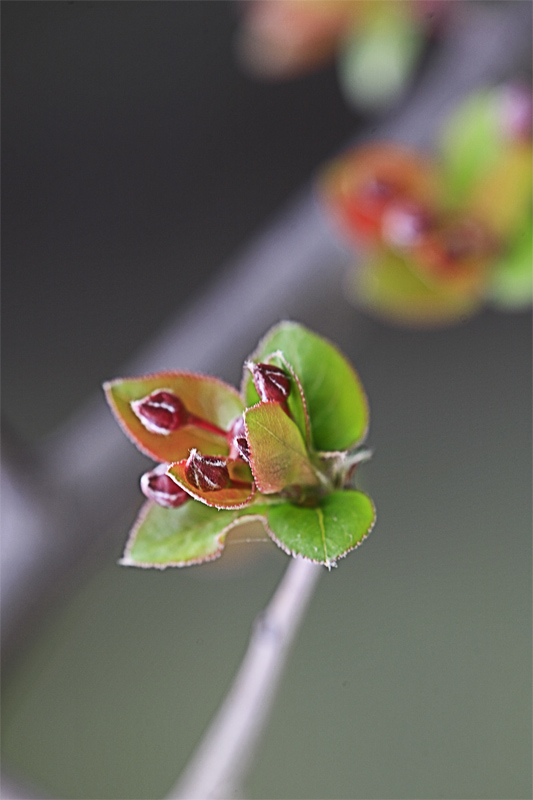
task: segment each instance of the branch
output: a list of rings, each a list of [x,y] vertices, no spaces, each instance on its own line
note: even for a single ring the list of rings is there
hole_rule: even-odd
[[[256,618],[248,648],[236,678],[219,711],[177,784],[167,796],[168,800],[218,800],[236,796],[248,771],[256,746],[269,715],[287,656],[322,569],[320,565],[297,557],[291,560],[284,576],[268,606]]]

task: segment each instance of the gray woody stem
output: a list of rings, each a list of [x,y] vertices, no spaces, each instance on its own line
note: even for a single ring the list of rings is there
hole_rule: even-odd
[[[266,724],[286,658],[323,566],[297,557],[291,560],[284,576],[268,606],[256,618],[247,652],[232,686],[219,711],[177,784],[167,797],[171,800],[217,800],[238,796],[262,731]]]

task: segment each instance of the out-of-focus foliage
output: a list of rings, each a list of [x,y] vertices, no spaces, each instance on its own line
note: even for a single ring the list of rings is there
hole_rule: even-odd
[[[335,59],[342,89],[347,101],[358,107],[372,109],[386,105],[397,98],[409,80],[428,36],[434,33],[452,6],[440,0],[256,0],[242,4],[243,18],[237,41],[238,55],[248,71],[264,79],[286,79],[305,73]]]
[[[375,513],[372,500],[352,486],[356,466],[371,455],[362,445],[367,432],[369,415],[365,392],[353,367],[332,344],[296,323],[283,322],[271,329],[245,364],[240,394],[230,386],[211,377],[181,372],[170,372],[108,382],[104,388],[111,408],[120,426],[140,450],[160,463],[141,477],[141,488],[147,499],[131,532],[122,563],[126,565],[161,568],[202,563],[222,554],[227,533],[234,527],[259,518],[273,540],[288,553],[330,566],[364,540],[374,524]]]
[[[518,84],[477,91],[460,104],[444,125],[433,157],[390,143],[378,143],[355,148],[327,165],[319,181],[319,196],[342,236],[365,253],[350,277],[350,292],[356,303],[394,322],[426,325],[451,323],[471,315],[487,302],[503,308],[522,308],[531,303],[533,290],[532,234],[532,137],[530,89]]]

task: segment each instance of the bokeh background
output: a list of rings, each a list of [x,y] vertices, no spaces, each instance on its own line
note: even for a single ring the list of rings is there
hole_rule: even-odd
[[[269,727],[245,791],[254,798],[527,798],[531,791],[531,315],[487,312],[459,327],[426,333],[392,328],[361,317],[345,302],[341,282],[325,278],[282,299],[271,322],[290,315],[335,339],[359,369],[371,401],[373,462],[361,471],[361,486],[376,499],[379,524],[363,547],[322,578],[294,652]],[[351,136],[372,134],[381,121],[346,108],[332,67],[283,84],[253,82],[237,66],[232,49],[239,7],[229,2],[6,2],[2,3],[3,165],[3,425],[9,447],[30,459],[61,423],[173,316],[181,317],[247,242],[281,215],[294,192],[307,191],[316,168]],[[232,545],[216,565],[155,574],[116,567],[128,527],[140,502],[135,495],[95,553],[89,550],[31,612],[6,647],[3,686],[3,767],[41,798],[152,798],[165,796],[222,699],[244,651],[253,618],[266,603],[285,568],[287,558],[271,544]],[[256,345],[253,339],[227,355],[218,374],[236,382],[242,357]],[[438,55],[438,41],[426,51],[419,73]],[[419,76],[401,102],[408,106]]]
[[[239,18],[237,5],[230,2],[31,2],[3,3],[3,72],[4,326],[9,333],[4,342],[4,413],[18,435],[28,439],[49,432],[166,320],[208,284],[213,271],[266,222],[332,151],[352,135],[358,120],[341,99],[333,67],[301,79],[279,84],[259,83],[245,76],[235,60],[232,43]],[[39,389],[39,412],[28,386],[28,376]]]

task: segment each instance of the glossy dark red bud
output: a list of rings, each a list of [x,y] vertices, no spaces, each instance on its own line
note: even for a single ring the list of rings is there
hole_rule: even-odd
[[[182,401],[171,391],[167,389],[162,389],[153,392],[149,395],[139,400],[131,402],[131,408],[147,430],[153,433],[167,435],[186,424],[188,413]]]
[[[291,382],[290,378],[284,370],[276,366],[263,363],[248,365],[251,370],[255,387],[262,402],[283,402],[289,397],[291,386]]]
[[[230,477],[225,457],[202,455],[194,448],[191,450],[185,466],[185,475],[190,484],[202,491],[217,491],[225,488],[230,483]]]
[[[166,508],[178,508],[190,497],[172,478],[165,474],[168,468],[168,464],[161,464],[153,470],[144,474],[141,478],[141,489],[144,495],[149,499]]]
[[[245,436],[239,436],[234,439],[234,443],[239,457],[244,461],[249,464],[250,462],[250,451],[248,442]]]
[[[247,463],[250,461],[249,445],[246,436],[246,430],[245,426],[244,415],[240,415],[234,422],[230,431],[229,437],[230,443],[230,458],[239,458]]]

